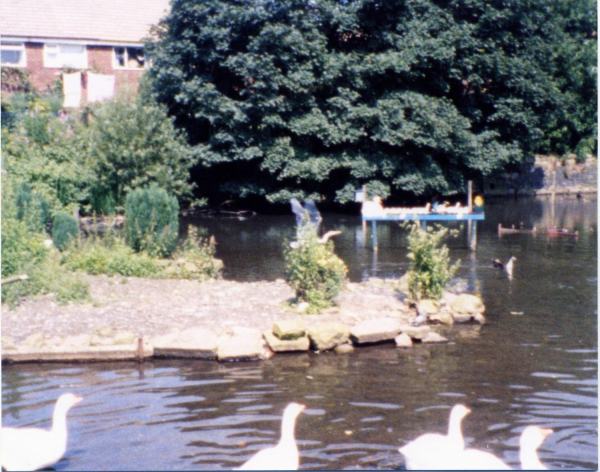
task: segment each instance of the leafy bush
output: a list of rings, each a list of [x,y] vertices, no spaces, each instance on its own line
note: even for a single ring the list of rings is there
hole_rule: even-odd
[[[413,299],[428,298],[438,300],[442,297],[444,289],[447,283],[453,276],[458,268],[460,261],[450,266],[449,251],[447,246],[442,244],[442,240],[450,230],[439,225],[430,226],[424,231],[418,223],[408,223],[409,231],[408,237],[409,249],[408,257],[411,261],[408,273],[408,279],[409,291]]]
[[[137,252],[145,251],[152,256],[166,257],[172,254],[177,242],[179,225],[178,220],[179,205],[176,198],[168,195],[164,189],[159,188],[155,183],[149,187],[132,191],[126,198],[126,219],[127,243]]]
[[[13,131],[2,130],[2,147],[3,167],[10,175],[15,185],[23,183],[29,185],[34,193],[36,192],[48,202],[50,211],[54,213],[61,210],[70,211],[75,207],[85,207],[89,199],[89,187],[94,180],[90,165],[87,161],[87,148],[89,144],[84,127],[73,118],[68,121],[45,112],[30,112],[23,115],[22,124]]]
[[[333,242],[329,241],[326,245],[319,243],[314,229],[311,225],[305,224],[300,227],[298,241],[295,247],[286,246],[284,252],[288,282],[295,291],[297,300],[310,303],[308,312],[316,313],[321,309],[332,305],[334,297],[338,294],[346,279],[347,269],[343,261],[333,253]]]
[[[222,263],[219,259],[215,259],[215,244],[209,239],[198,237],[198,231],[196,227],[189,227],[187,238],[174,254],[174,263],[166,271],[167,277],[174,278],[182,278],[203,280],[210,278],[216,278],[220,276],[220,272],[222,268]]]
[[[68,272],[60,263],[60,256],[57,251],[49,251],[47,256],[35,264],[31,264],[21,273],[27,273],[30,279],[23,281],[9,284],[2,287],[2,302],[14,307],[21,300],[39,294],[53,293],[58,303],[62,305],[71,302],[78,302],[90,300],[89,283],[79,275]]]
[[[81,241],[75,246],[71,247],[69,251],[64,254],[63,263],[66,268],[73,271],[82,271],[92,275],[106,274],[111,276],[120,275],[125,276],[154,278],[159,276],[163,271],[158,261],[143,253],[137,254],[127,245],[122,238],[110,234],[103,239],[93,238]]]
[[[20,220],[25,221],[28,226],[35,231],[42,231],[46,229],[47,224],[51,222],[51,217],[49,204],[45,198],[38,193],[32,191],[32,187],[26,183],[22,183],[19,187],[16,196],[16,204],[17,210],[16,217]]]
[[[94,119],[90,122],[88,131],[90,167],[95,177],[91,190],[91,204],[94,211],[105,214],[123,210],[128,192],[154,183],[182,200],[191,198],[193,185],[189,181],[189,169],[196,162],[184,138],[175,128],[164,107],[151,103],[147,103],[127,97],[120,98],[106,102],[93,108]]]
[[[87,283],[80,278],[66,272],[60,264],[60,256],[54,251],[50,251],[44,246],[43,242],[45,235],[43,231],[30,228],[26,221],[21,220],[16,217],[17,210],[11,182],[3,177],[2,182],[2,278],[24,274],[28,275],[29,279],[2,286],[2,302],[14,307],[22,298],[41,293],[55,293],[58,302],[62,303],[89,298]]]
[[[40,233],[36,233],[31,231],[24,222],[17,219],[6,214],[3,207],[1,234],[2,234],[2,278],[28,273],[32,267],[44,260],[48,252],[43,244],[44,236]]]
[[[71,241],[79,236],[79,222],[75,217],[65,212],[58,212],[54,218],[52,228],[52,237],[55,246],[62,251],[65,250]]]

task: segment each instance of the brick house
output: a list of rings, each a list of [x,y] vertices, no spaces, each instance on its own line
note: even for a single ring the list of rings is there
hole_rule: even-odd
[[[124,88],[134,91],[146,65],[143,48],[143,38],[148,36],[152,25],[156,25],[169,9],[169,0],[2,0],[0,4],[0,47],[2,67],[13,67],[27,71],[31,83],[40,92],[50,90],[65,69],[82,71],[82,100],[86,102],[86,72],[113,76],[116,90]]]

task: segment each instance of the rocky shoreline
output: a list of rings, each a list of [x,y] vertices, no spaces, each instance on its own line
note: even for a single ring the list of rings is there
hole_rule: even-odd
[[[449,341],[437,331],[456,322],[484,323],[484,305],[477,296],[446,292],[440,303],[424,300],[419,303],[420,312],[427,311],[427,321],[419,326],[412,325],[416,314],[403,293],[403,281],[375,279],[362,283],[349,283],[337,300],[337,305],[318,315],[302,314],[304,306],[291,304],[293,292],[283,279],[272,282],[239,282],[220,280],[201,282],[185,280],[157,280],[117,277],[87,276],[94,302],[82,305],[57,306],[51,294],[24,302],[13,310],[2,307],[2,362],[72,362],[124,360],[139,361],[149,358],[181,358],[231,361],[267,359],[277,353],[333,350],[337,353],[347,353],[362,345],[389,342],[402,349],[416,344],[443,343]]]

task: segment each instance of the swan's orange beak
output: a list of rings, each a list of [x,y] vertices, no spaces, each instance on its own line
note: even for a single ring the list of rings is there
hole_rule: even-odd
[[[304,411],[302,410],[306,409],[306,405],[302,404],[299,404],[300,410],[300,411]]]
[[[83,397],[76,395],[74,395],[74,400],[75,404],[76,404],[82,401],[83,399]]]
[[[554,432],[552,429],[548,428],[540,428],[540,430],[544,438],[545,438],[554,433]]]
[[[472,412],[472,410],[470,408],[466,407],[466,414],[468,414]]]

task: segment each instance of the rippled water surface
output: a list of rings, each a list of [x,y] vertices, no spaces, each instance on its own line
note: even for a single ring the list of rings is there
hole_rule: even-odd
[[[543,200],[498,201],[486,203],[486,221],[478,227],[478,252],[467,251],[465,234],[449,242],[452,257],[462,260],[455,286],[483,295],[488,323],[483,326],[456,326],[444,332],[452,344],[420,346],[404,351],[385,344],[359,349],[349,356],[331,353],[278,355],[265,362],[219,364],[215,362],[166,361],[131,363],[4,365],[2,373],[2,425],[49,427],[54,400],[68,390],[85,397],[69,414],[70,439],[66,457],[54,467],[58,470],[111,470],[224,469],[239,466],[257,450],[278,441],[281,411],[292,400],[308,405],[296,428],[303,469],[398,469],[404,465],[396,448],[427,431],[445,431],[450,407],[457,403],[467,404],[473,411],[462,424],[468,446],[488,450],[518,468],[518,436],[526,425],[534,424],[555,429],[538,452],[549,468],[598,468],[597,338],[597,216],[596,198],[586,201],[557,199],[554,206]],[[260,216],[246,219],[197,220],[218,238],[218,254],[225,262],[227,278],[238,280],[271,280],[282,277],[282,244],[293,237],[293,216],[272,217]],[[336,252],[347,262],[352,280],[403,275],[407,267],[405,232],[396,224],[388,223],[378,225],[379,251],[375,254],[370,245],[370,228],[364,234],[359,216],[324,215],[326,229],[341,229],[344,233],[336,239]],[[520,225],[538,227],[538,235],[497,236],[497,225]],[[506,259],[517,256],[513,280],[491,266],[491,258]],[[546,238],[544,229],[556,226],[579,230],[580,238]]]

